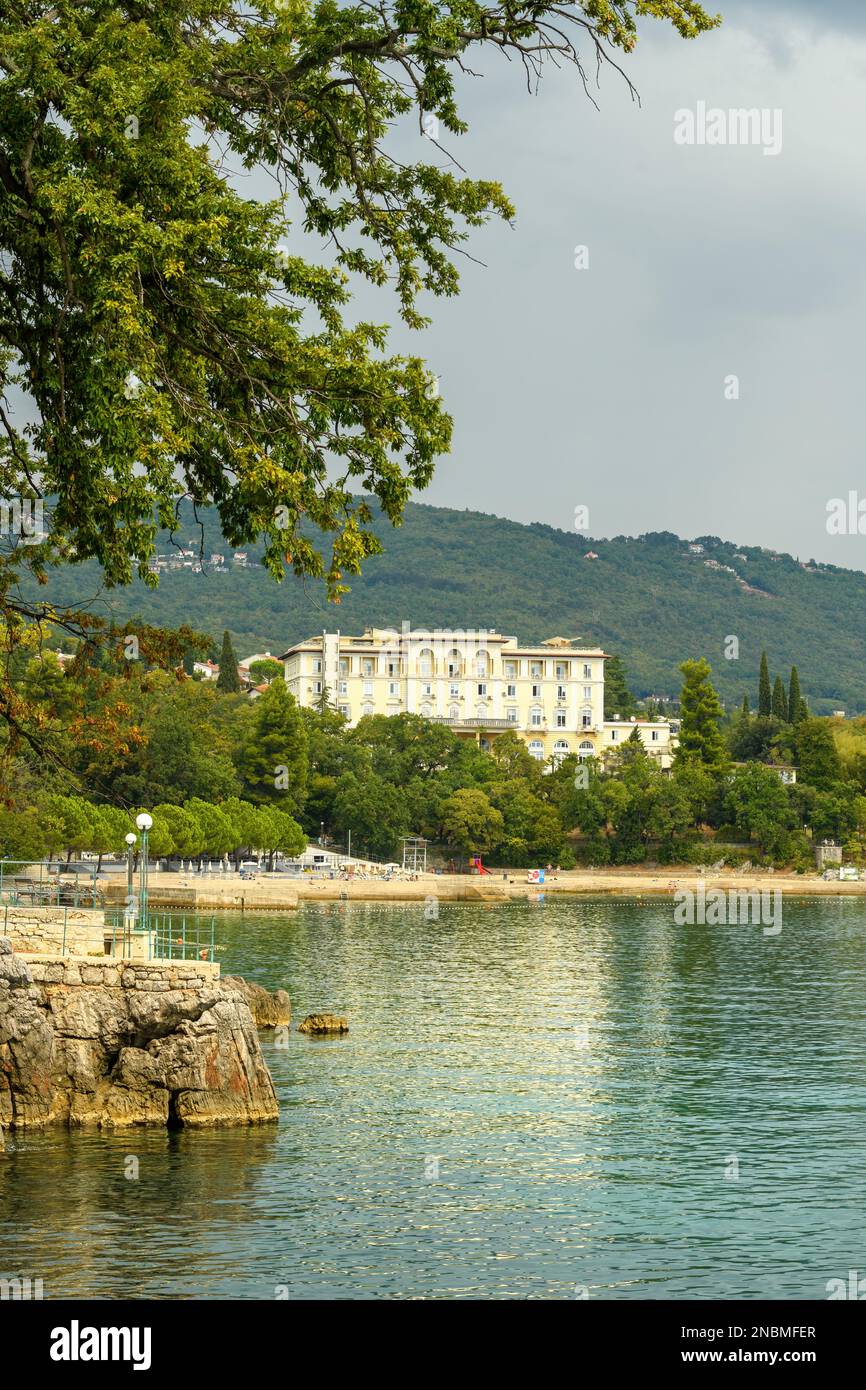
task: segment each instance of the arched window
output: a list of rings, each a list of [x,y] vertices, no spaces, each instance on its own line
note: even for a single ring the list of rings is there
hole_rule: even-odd
[[[370,716],[374,714],[374,705],[371,703],[364,703],[362,706],[362,716]]]
[[[539,740],[531,740],[528,745],[528,749],[530,756],[537,760],[543,759],[544,752],[543,747],[543,743]]]
[[[539,706],[533,706],[530,710],[530,725],[534,727],[541,727],[543,716],[543,709]]]
[[[446,668],[448,676],[452,678],[459,678],[463,673],[463,659],[461,654],[457,649],[453,649],[447,654],[446,661]]]
[[[426,702],[421,704],[420,713],[423,718],[430,718],[433,712],[432,705],[428,702]]]
[[[579,745],[579,752],[582,754],[594,754],[594,746],[592,742],[584,739]]]
[[[485,678],[489,676],[491,672],[491,662],[488,652],[484,649],[479,649],[475,655],[475,669],[476,673],[479,678]]]
[[[553,760],[555,764],[559,764],[569,754],[569,745],[567,740],[559,739],[554,743],[553,756]]]
[[[489,713],[485,704],[479,703],[476,707],[476,717],[481,718],[486,718]]]
[[[425,677],[432,676],[435,672],[435,663],[433,650],[428,649],[424,649],[419,653],[418,660],[418,671],[420,676]]]
[[[458,705],[451,705],[449,708],[449,718],[452,720],[457,720],[460,716],[460,710]]]

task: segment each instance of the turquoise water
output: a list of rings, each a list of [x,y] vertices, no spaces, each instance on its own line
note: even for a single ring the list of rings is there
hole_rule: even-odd
[[[291,992],[296,1023],[309,1011],[346,1013],[352,1031],[343,1039],[262,1038],[282,1106],[279,1125],[245,1132],[26,1135],[0,1158],[0,1273],[43,1278],[46,1297],[319,1298],[824,1298],[826,1283],[866,1264],[866,905],[840,899],[785,904],[783,932],[770,938],[757,927],[675,927],[672,903],[550,901],[501,907],[442,905],[434,922],[417,905],[311,905],[292,915],[217,919],[224,969]],[[129,1155],[138,1159],[138,1180],[125,1177]]]

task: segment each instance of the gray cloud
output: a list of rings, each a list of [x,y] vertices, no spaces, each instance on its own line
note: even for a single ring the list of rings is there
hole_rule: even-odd
[[[638,107],[613,73],[604,76],[595,112],[571,72],[551,72],[536,97],[527,95],[516,70],[488,61],[485,79],[465,85],[464,106],[472,127],[456,151],[472,175],[500,178],[519,208],[514,230],[499,225],[473,235],[471,249],[487,266],[465,266],[461,298],[431,306],[435,325],[421,337],[396,331],[395,343],[427,355],[455,418],[455,445],[423,499],[571,528],[576,504],[590,505],[590,534],[607,535],[667,529],[690,535],[710,533],[861,568],[866,560],[866,538],[829,537],[825,525],[827,500],[866,485],[862,443],[861,341],[866,292],[861,256],[866,220],[859,137],[866,115],[866,42],[828,31],[819,42],[792,17],[824,25],[817,7],[791,1],[761,21],[783,36],[776,48],[749,24],[750,5],[728,5],[725,28],[686,44],[659,25],[646,25],[631,70],[642,95]],[[783,110],[783,149],[777,159],[751,147],[677,147],[673,140],[673,113],[700,100],[723,108],[765,106]],[[740,400],[724,400],[724,380],[731,373],[740,377]],[[590,269],[574,270],[574,246],[589,245]],[[371,294],[363,307],[382,320],[389,306]]]

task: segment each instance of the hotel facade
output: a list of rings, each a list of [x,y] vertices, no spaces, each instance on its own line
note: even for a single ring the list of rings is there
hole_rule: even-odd
[[[535,646],[519,644],[517,638],[489,630],[412,629],[405,623],[401,629],[366,628],[360,637],[325,632],[293,646],[282,656],[286,685],[300,706],[317,707],[324,698],[353,725],[366,715],[412,713],[448,726],[461,736],[473,738],[483,747],[509,729],[519,735],[535,759],[559,761],[570,755],[603,758],[618,749],[636,726],[648,753],[665,769],[670,767],[677,726],[668,721],[604,720],[604,665],[608,655],[600,648],[579,646],[562,637],[552,637]]]

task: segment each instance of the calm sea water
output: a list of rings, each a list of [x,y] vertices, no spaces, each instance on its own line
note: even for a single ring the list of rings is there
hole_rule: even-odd
[[[866,905],[841,899],[785,904],[783,932],[767,938],[758,927],[676,927],[671,903],[553,901],[497,907],[442,905],[438,921],[427,921],[420,906],[335,905],[306,907],[294,915],[218,919],[224,969],[291,992],[296,1022],[315,1009],[346,1013],[352,1029],[342,1040],[262,1037],[281,1103],[280,1125],[242,1132],[26,1135],[0,1158],[0,1273],[43,1278],[46,1297],[273,1298],[280,1287],[292,1298],[602,1298],[824,1298],[827,1280],[866,1270]],[[137,1181],[124,1176],[130,1155],[140,1161]]]

